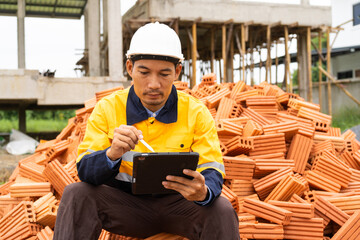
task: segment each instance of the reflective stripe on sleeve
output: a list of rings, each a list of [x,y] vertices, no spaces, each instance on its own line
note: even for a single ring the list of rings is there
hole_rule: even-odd
[[[225,172],[225,169],[223,164],[216,162],[210,162],[202,164],[201,164],[197,166],[197,168],[201,168],[210,167],[216,168],[223,172]]]
[[[129,175],[125,173],[121,172],[117,174],[115,178],[116,179],[122,181],[128,182],[132,182],[132,176]]]

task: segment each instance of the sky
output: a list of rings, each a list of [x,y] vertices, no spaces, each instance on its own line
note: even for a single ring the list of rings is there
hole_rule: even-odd
[[[71,20],[44,18],[35,18],[27,17],[25,20],[25,33],[26,69],[36,69],[42,72],[47,70],[56,71],[56,77],[80,77],[80,72],[74,70],[76,62],[81,58],[84,47],[84,21],[83,17],[79,20]],[[17,24],[16,17],[12,17],[0,16],[0,69],[17,69]],[[311,4],[328,6],[333,3],[333,27],[348,20],[352,17],[352,4],[343,4],[345,2],[354,4],[360,0],[309,0]],[[356,36],[354,39],[354,34],[360,38],[360,26],[357,28],[352,28],[352,23],[342,26],[353,30],[340,34],[335,42],[334,47],[345,46],[359,44],[359,40],[356,41]],[[135,2],[135,0],[121,0],[121,10],[123,15]],[[293,4],[299,4],[301,0],[252,0],[252,1],[284,3]],[[292,52],[296,51],[296,43],[294,40],[291,46]],[[291,66],[292,69],[296,68],[296,64]],[[283,50],[279,49],[279,54],[282,54]],[[258,76],[259,72],[255,72],[255,76]],[[273,49],[272,56],[276,55]],[[263,59],[267,58],[264,54]],[[235,0],[238,1],[246,1],[244,0]]]

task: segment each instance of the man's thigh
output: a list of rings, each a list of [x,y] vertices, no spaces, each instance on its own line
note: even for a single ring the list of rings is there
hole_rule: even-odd
[[[86,198],[95,199],[97,208],[98,215],[102,223],[102,228],[114,233],[128,236],[141,237],[145,237],[150,236],[159,232],[158,228],[156,211],[151,207],[153,200],[151,197],[135,196],[118,189],[105,185],[95,186],[85,183],[79,183],[84,185],[77,188],[79,196],[80,194],[87,195]]]

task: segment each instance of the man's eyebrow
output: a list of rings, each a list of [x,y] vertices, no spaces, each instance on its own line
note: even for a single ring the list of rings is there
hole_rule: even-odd
[[[138,68],[145,69],[145,70],[149,70],[149,68],[143,65],[139,65]]]
[[[170,68],[167,68],[159,70],[162,72],[166,71],[170,71],[171,73],[172,69]]]

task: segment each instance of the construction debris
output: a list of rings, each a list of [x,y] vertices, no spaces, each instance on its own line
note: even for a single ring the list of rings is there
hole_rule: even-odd
[[[239,232],[241,239],[360,239],[360,143],[350,129],[341,135],[340,129],[331,127],[331,116],[320,112],[320,107],[316,104],[307,102],[298,95],[285,92],[278,87],[264,82],[250,87],[243,82],[217,84],[215,73],[203,76],[201,83],[190,90],[187,83],[178,81],[174,84],[179,91],[183,91],[202,101],[208,108],[214,119],[218,133],[226,172],[222,195],[229,200],[239,216]],[[34,154],[20,161],[8,182],[0,186],[0,239],[52,239],[57,210],[65,185],[80,181],[77,175],[76,165],[77,147],[84,137],[87,120],[98,101],[102,98],[121,88],[115,88],[96,93],[93,98],[85,102],[85,107],[76,111],[76,117],[69,119],[68,125],[54,140],[41,142]],[[117,235],[103,230],[98,240],[136,240],[136,238]],[[186,238],[166,233],[161,233],[146,239],[157,240],[165,239],[178,240],[185,240]]]

